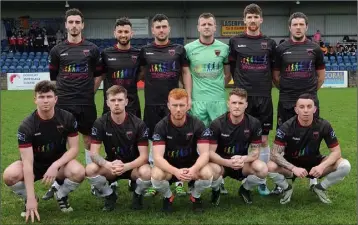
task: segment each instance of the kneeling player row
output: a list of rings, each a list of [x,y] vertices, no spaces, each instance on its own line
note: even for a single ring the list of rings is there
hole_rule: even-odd
[[[280,187],[284,190],[280,204],[289,203],[293,191],[292,186],[288,184],[285,177],[313,177],[320,178],[326,176],[323,181],[311,188],[323,203],[331,203],[325,192],[326,189],[344,178],[350,171],[350,163],[341,157],[341,151],[335,134],[328,121],[313,116],[316,109],[312,95],[301,95],[296,104],[296,116],[284,123],[277,131],[271,155],[271,160],[267,165],[258,159],[261,140],[261,126],[258,120],[245,113],[247,105],[247,92],[242,89],[234,89],[230,92],[228,102],[229,111],[212,122],[209,128],[205,128],[204,124],[195,117],[188,114],[188,96],[184,89],[173,89],[168,95],[168,107],[171,113],[156,125],[152,138],[154,165],[152,169],[148,164],[148,131],[143,121],[131,114],[124,112],[127,102],[126,91],[123,87],[113,86],[107,92],[109,112],[95,121],[92,130],[91,157],[93,162],[85,168],[75,160],[78,153],[78,145],[77,124],[72,114],[54,107],[56,103],[55,87],[47,81],[37,83],[35,90],[37,109],[34,113],[24,120],[19,129],[18,138],[21,155],[21,160],[10,165],[4,172],[4,181],[14,192],[27,199],[26,206],[26,216],[39,217],[34,189],[34,181],[41,179],[46,183],[50,184],[57,180],[52,190],[63,212],[73,211],[68,202],[68,194],[77,188],[86,175],[94,188],[95,194],[105,198],[104,210],[113,210],[117,199],[117,194],[109,187],[108,183],[118,179],[131,179],[135,185],[133,195],[132,209],[139,209],[143,208],[143,191],[151,185],[164,196],[163,211],[171,211],[174,197],[170,189],[170,183],[178,180],[190,182],[192,191],[190,197],[194,211],[202,211],[201,193],[206,188],[212,187],[211,203],[219,205],[220,195],[219,187],[224,176],[229,176],[238,180],[246,178],[239,190],[239,194],[246,203],[252,203],[250,189],[264,182],[267,175]],[[324,139],[331,152],[326,158],[319,151],[320,142]],[[103,142],[107,158],[100,156],[100,147]],[[70,147],[66,152],[66,139]]]

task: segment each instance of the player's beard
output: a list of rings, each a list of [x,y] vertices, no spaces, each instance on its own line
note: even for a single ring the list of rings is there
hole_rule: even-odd
[[[75,30],[71,29],[73,30],[69,30],[68,34],[69,32],[70,36],[75,37],[77,37],[81,32],[81,31],[77,29]]]
[[[248,31],[249,29],[252,33],[253,32],[257,31],[260,27],[255,23],[251,23],[248,27]]]
[[[157,40],[161,42],[164,42],[168,40],[168,36],[166,36],[162,38],[158,36],[159,37],[156,37]]]
[[[292,34],[293,39],[298,42],[303,41],[305,37],[305,35],[300,36],[300,37],[293,35]]]
[[[118,41],[119,45],[126,46],[130,43],[130,39],[123,40],[117,39],[117,43]]]

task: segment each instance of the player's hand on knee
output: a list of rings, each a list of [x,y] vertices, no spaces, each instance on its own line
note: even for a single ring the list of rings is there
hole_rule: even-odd
[[[231,168],[235,169],[233,170],[238,170],[242,168],[244,165],[244,161],[241,156],[237,155],[233,156],[232,156],[230,160],[231,160]]]
[[[43,177],[42,182],[43,183],[46,185],[52,185],[57,176],[58,172],[58,168],[59,169],[56,165],[52,164],[47,170]]]
[[[194,180],[198,179],[199,175],[199,171],[193,167],[191,167],[190,169],[189,167],[187,174],[190,176],[191,180]]]
[[[308,171],[307,173],[306,169],[298,167],[294,167],[292,170],[292,171],[294,174],[296,176],[300,178],[306,177],[308,175]]]
[[[191,179],[190,175],[188,174],[189,172],[190,171],[186,168],[181,168],[183,169],[178,169],[174,175],[176,176],[178,180],[183,181],[190,181]]]
[[[309,175],[313,176],[317,178],[321,176],[322,176],[324,169],[324,168],[319,165],[314,167],[310,170]]]
[[[36,217],[38,221],[40,221],[40,217],[38,211],[37,212],[38,204],[36,198],[28,198],[26,204],[26,223],[28,220],[30,216],[31,218],[32,223],[35,222]]]

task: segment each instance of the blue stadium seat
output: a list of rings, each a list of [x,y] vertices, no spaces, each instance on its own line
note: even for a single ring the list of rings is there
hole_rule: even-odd
[[[4,60],[6,60],[7,56],[6,53],[5,55],[1,55],[1,59]]]
[[[340,65],[339,63],[339,70],[341,71],[345,71],[346,69],[346,68],[345,64],[341,63]]]
[[[325,64],[325,67],[326,71],[331,71],[331,65],[329,64]]]
[[[17,74],[18,73],[22,73],[23,71],[23,67],[21,66],[17,66],[16,69]]]
[[[325,64],[327,62],[329,62],[329,58],[326,56],[324,56],[324,60]]]
[[[40,52],[36,52],[35,56],[42,56],[42,53]]]
[[[351,62],[352,63],[357,62],[357,60],[356,56],[351,56],[349,57]]]
[[[48,63],[47,59],[43,59],[43,57],[40,61],[40,65],[45,66],[48,64]]]
[[[32,65],[36,66],[37,68],[39,66],[40,60],[35,58],[33,61]]]
[[[30,67],[26,65],[24,66],[23,67],[23,73],[29,73],[30,71]]]
[[[21,57],[21,53],[20,52],[16,52],[14,55],[15,60],[16,59],[20,59]]]
[[[47,64],[44,68],[44,72],[49,72],[49,65]]]
[[[15,73],[16,68],[14,66],[10,66],[8,70],[8,73]]]
[[[15,55],[11,52],[10,51],[7,55],[7,58],[13,58],[14,56]]]
[[[343,55],[343,60],[345,63],[350,61],[349,58],[348,54],[347,56],[346,54],[344,57]]]
[[[32,56],[30,55],[34,56],[36,54],[33,52],[29,52],[29,56]]]
[[[28,67],[32,66],[32,62],[34,62],[30,59],[28,59],[25,61],[25,65],[30,66]]]
[[[28,52],[23,52],[22,55],[22,57],[28,57]]]
[[[354,63],[352,67],[353,72],[354,71],[357,71],[357,63]]]
[[[330,59],[331,64],[335,62],[336,62],[336,57],[334,56],[332,56],[328,59]]]
[[[338,71],[339,69],[338,65],[335,63],[331,65],[331,70],[334,71]]]
[[[343,61],[343,60],[342,56],[337,56],[337,61],[338,63],[342,63]]]
[[[348,71],[352,71],[353,67],[352,68],[352,64],[348,63],[344,66],[346,66],[346,70]]]
[[[40,65],[39,65],[37,69],[38,72],[44,72],[44,66]]]
[[[30,72],[37,72],[37,67],[34,65],[30,67]]]
[[[1,69],[2,74],[3,73],[7,73],[8,69],[9,69],[8,66],[2,66]]]
[[[42,54],[43,58],[44,56],[48,57],[49,53],[47,52],[43,52],[43,56]]]

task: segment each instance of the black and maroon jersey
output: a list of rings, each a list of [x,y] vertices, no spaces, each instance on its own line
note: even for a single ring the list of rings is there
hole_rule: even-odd
[[[276,46],[277,46],[275,41],[264,35],[255,36],[251,36],[243,32],[242,34],[232,37],[229,42],[230,52],[229,58],[231,66],[234,66],[234,70],[233,77],[235,86],[246,90],[249,96],[256,96],[271,97],[272,81],[272,69],[275,53]]]
[[[124,87],[127,91],[128,103],[127,107],[132,108],[139,101],[137,91],[137,87],[139,67],[139,56],[140,50],[133,48],[128,49],[130,50],[124,50],[118,49],[117,44],[113,47],[107,48],[101,53],[103,73],[105,73],[104,86],[103,92],[104,96],[104,104],[106,101],[106,92],[111,86],[115,85],[119,85]]]
[[[338,141],[334,131],[329,122],[321,118],[314,119],[312,125],[307,127],[302,126],[299,122],[296,115],[284,123],[277,129],[274,143],[278,145],[285,146],[284,157],[287,159],[291,159],[295,158],[298,159],[307,160],[321,156],[320,150],[320,146],[322,139],[324,139],[328,147],[332,148],[338,145]]]
[[[229,112],[222,115],[213,121],[212,122],[209,127],[212,133],[210,140],[210,144],[217,144],[216,153],[223,158],[228,159],[235,155],[248,155],[248,149],[250,145],[254,143],[259,145],[262,141],[262,131],[261,124],[259,120],[245,113],[243,120],[238,124],[233,124],[230,118],[230,114]]]
[[[295,102],[301,94],[306,93],[317,94],[317,89],[318,77],[315,70],[320,70],[325,68],[323,52],[318,45],[307,39],[302,42],[294,42],[290,40],[284,42],[276,48],[276,52],[274,70],[280,71],[280,76],[279,87],[280,91],[279,100],[285,102]]]
[[[154,130],[153,137],[153,146],[158,145],[165,145],[164,158],[173,166],[177,168],[192,167],[190,166],[194,165],[198,157],[197,149],[197,145],[201,143],[209,143],[209,139],[211,134],[209,129],[206,129],[204,123],[195,117],[188,114],[186,116],[186,120],[183,126],[179,127],[176,126],[172,123],[169,115],[163,118],[156,126]]]
[[[67,150],[66,146],[68,137],[72,137],[78,135],[77,126],[77,122],[72,114],[62,109],[55,108],[55,113],[52,119],[46,120],[40,118],[36,110],[29,116],[23,120],[18,130],[18,142],[19,148],[23,148],[32,147],[34,156],[34,164],[40,164],[45,166],[49,166],[63,155]]]
[[[170,42],[166,45],[160,46],[153,43],[145,46],[141,49],[140,56],[140,65],[145,67],[145,105],[165,105],[167,101],[168,95],[171,90],[178,87],[179,83],[179,79],[182,74],[182,67],[188,66],[188,61],[187,61],[185,48],[182,45],[171,43]]]
[[[115,123],[111,116],[111,112],[108,112],[94,122],[91,134],[91,142],[96,144],[100,144],[103,142],[105,149],[106,155],[106,159],[109,161],[120,160],[124,163],[130,162],[134,160],[139,157],[139,153],[138,146],[148,146],[148,130],[144,122],[135,116],[127,113],[124,122],[120,124]]]
[[[98,47],[89,41],[83,40],[79,43],[75,44],[65,41],[53,47],[50,52],[49,57],[50,79],[56,81],[58,100],[57,104],[62,105],[94,105],[94,77],[101,75],[100,56],[100,52]]]

